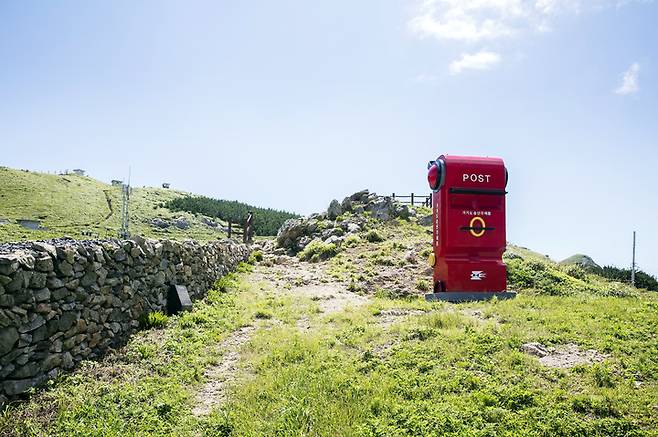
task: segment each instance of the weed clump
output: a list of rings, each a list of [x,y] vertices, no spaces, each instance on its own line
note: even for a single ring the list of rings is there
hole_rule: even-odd
[[[258,310],[254,315],[255,318],[258,319],[267,320],[272,318],[273,316],[271,312],[263,310]]]
[[[339,251],[337,246],[333,243],[328,244],[316,239],[310,242],[298,255],[299,258],[304,261],[314,262],[318,262],[326,260],[336,255]]]
[[[381,242],[385,240],[384,236],[381,233],[374,229],[372,229],[366,233],[365,238],[368,242],[375,243]]]
[[[156,312],[151,312],[142,316],[140,320],[140,327],[143,329],[160,328],[165,327],[169,319],[167,315],[159,311],[154,311]]]
[[[227,292],[231,289],[236,287],[238,282],[236,275],[232,273],[229,273],[216,281],[213,287],[213,289],[223,293]]]
[[[420,291],[428,291],[430,288],[430,282],[424,279],[418,279],[416,282],[416,289],[418,289]]]
[[[264,257],[262,252],[259,250],[254,250],[250,255],[247,262],[248,264],[253,265],[257,263],[262,261]]]
[[[361,238],[357,235],[348,235],[343,242],[344,247],[355,247],[359,245],[361,241]]]

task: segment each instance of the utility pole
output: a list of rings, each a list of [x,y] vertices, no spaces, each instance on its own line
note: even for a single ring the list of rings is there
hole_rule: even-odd
[[[635,285],[635,273],[636,267],[635,258],[636,238],[636,233],[637,232],[633,231],[633,239],[632,258],[631,279],[631,283],[634,287]]]
[[[127,239],[130,237],[129,228],[129,209],[130,187],[130,180],[131,172],[129,166],[128,184],[122,184],[122,210],[121,215],[122,221],[121,228],[119,232],[119,238],[123,239]]]

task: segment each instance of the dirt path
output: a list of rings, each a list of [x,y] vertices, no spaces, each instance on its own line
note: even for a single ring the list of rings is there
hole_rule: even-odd
[[[367,303],[369,298],[349,291],[344,284],[334,280],[329,280],[325,264],[311,264],[291,259],[286,264],[266,266],[258,265],[248,279],[251,284],[259,283],[279,295],[297,298],[308,298],[317,302],[321,312],[327,314],[343,311],[350,306],[359,306]],[[256,330],[256,326],[246,326],[234,332],[217,346],[217,353],[220,357],[217,363],[204,371],[206,382],[196,395],[194,403],[193,414],[198,417],[209,414],[212,410],[226,401],[228,385],[238,378],[242,346],[249,341]],[[297,327],[301,332],[311,328],[309,315],[305,315],[297,321]],[[270,319],[267,324],[269,327],[279,321]]]
[[[193,411],[194,416],[200,416],[208,414],[215,407],[219,405],[226,400],[226,390],[227,384],[234,380],[237,372],[240,358],[239,348],[249,340],[255,328],[251,326],[247,326],[241,328],[233,333],[227,338],[221,342],[217,349],[222,355],[219,362],[215,365],[207,369],[204,375],[208,381],[197,394]]]

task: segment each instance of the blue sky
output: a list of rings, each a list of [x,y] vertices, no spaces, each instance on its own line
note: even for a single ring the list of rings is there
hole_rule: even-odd
[[[509,166],[508,239],[559,260],[577,252],[587,253],[601,264],[629,265],[632,231],[637,229],[639,266],[658,275],[658,143],[658,1],[498,0],[263,1],[4,1],[0,2],[0,165],[46,171],[81,168],[104,181],[125,177],[130,164],[134,185],[158,185],[165,180],[186,191],[305,213],[321,210],[332,200],[366,187],[380,193],[426,193],[426,162],[442,153],[501,156]]]

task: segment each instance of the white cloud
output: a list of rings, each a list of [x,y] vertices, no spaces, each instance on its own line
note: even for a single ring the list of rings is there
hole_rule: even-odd
[[[530,30],[544,32],[551,29],[551,20],[561,14],[578,14],[587,10],[593,10],[609,7],[619,7],[632,2],[646,2],[651,0],[423,0],[415,15],[409,22],[410,29],[419,37],[432,37],[442,40],[450,40],[474,43],[489,40],[511,37]]]
[[[615,93],[621,95],[628,95],[637,93],[639,90],[639,76],[640,66],[637,62],[634,63],[623,73],[622,82],[619,87],[615,91]]]
[[[449,67],[450,73],[454,75],[461,73],[464,70],[488,70],[494,67],[500,63],[501,59],[500,55],[494,52],[482,50],[476,53],[470,54],[466,53],[461,56],[461,58],[452,62]]]

